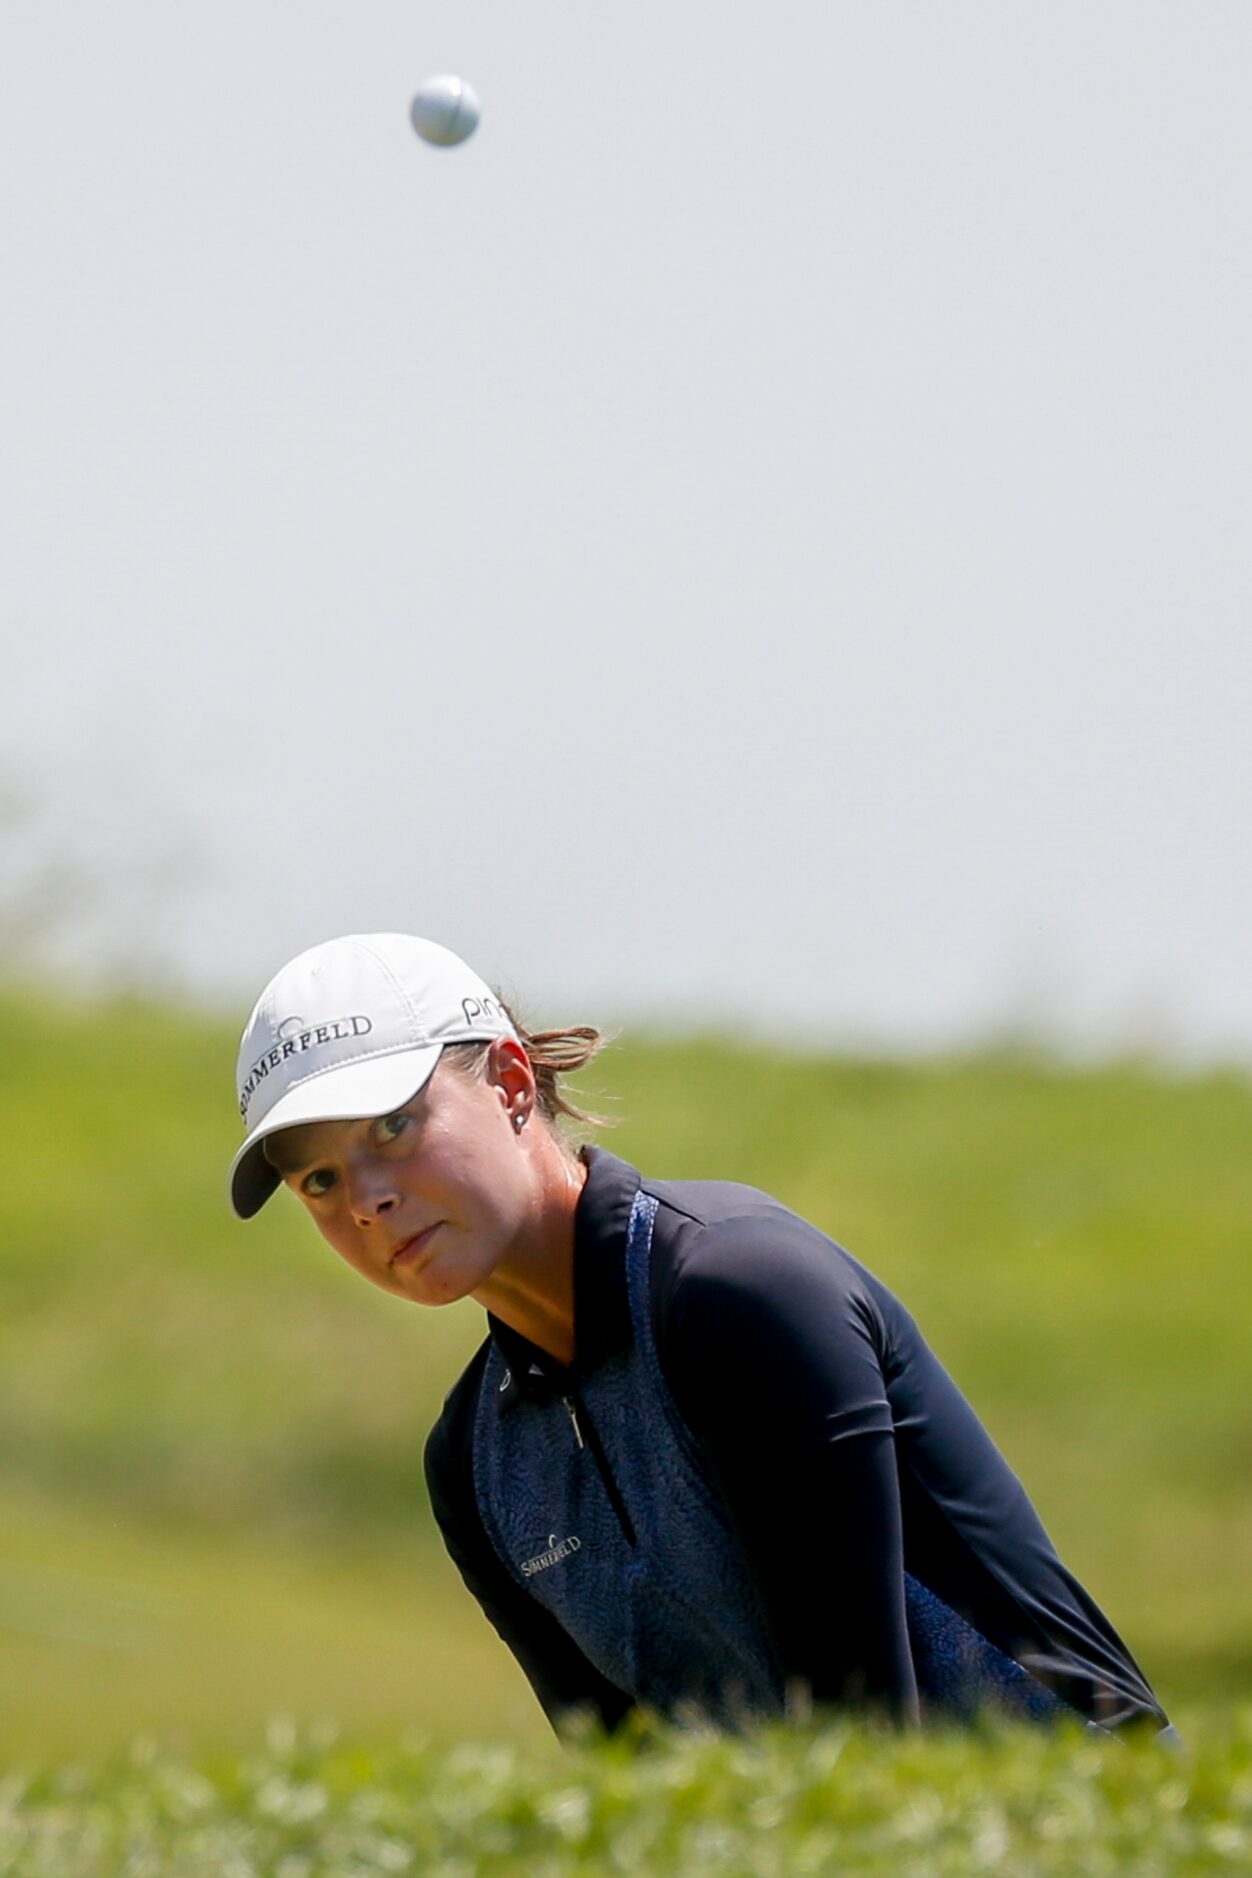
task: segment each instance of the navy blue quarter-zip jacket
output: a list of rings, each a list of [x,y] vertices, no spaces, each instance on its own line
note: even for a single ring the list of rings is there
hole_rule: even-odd
[[[670,1716],[701,1715],[727,1724],[783,1712],[797,1690],[816,1703],[870,1708],[898,1717],[972,1717],[983,1709],[1040,1720],[1075,1714],[1106,1729],[1167,1720],[1127,1647],[1058,1557],[1020,1484],[900,1302],[841,1247],[767,1195],[729,1182],[653,1182],[605,1150],[590,1148],[575,1224],[575,1361],[566,1368],[498,1321],[451,1393],[426,1448],[427,1477],[436,1519],[467,1586],[517,1658],[554,1726],[573,1710],[589,1710],[610,1728],[635,1704]]]

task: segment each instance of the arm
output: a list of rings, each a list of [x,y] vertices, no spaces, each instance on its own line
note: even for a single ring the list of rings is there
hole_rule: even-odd
[[[599,1672],[552,1616],[515,1582],[489,1543],[474,1499],[472,1453],[467,1437],[470,1419],[455,1392],[426,1446],[425,1469],[432,1507],[447,1548],[466,1585],[520,1665],[552,1726],[559,1732],[566,1722],[587,1714],[611,1731],[632,1707],[631,1699]]]
[[[892,1419],[878,1352],[879,1325],[852,1266],[804,1221],[782,1211],[722,1221],[706,1231],[692,1221],[658,1301],[659,1348],[666,1381],[729,1507],[783,1672],[821,1703],[871,1708],[904,1723],[918,1718],[917,1690],[905,1616],[902,1522]]]

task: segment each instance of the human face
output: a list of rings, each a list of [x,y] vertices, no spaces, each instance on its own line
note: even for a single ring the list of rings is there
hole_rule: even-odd
[[[534,1206],[534,1180],[512,1119],[533,1095],[533,1082],[521,1048],[503,1039],[492,1047],[487,1078],[481,1082],[441,1063],[423,1089],[401,1109],[372,1119],[313,1123],[280,1132],[267,1145],[267,1153],[332,1248],[365,1278],[389,1293],[434,1306],[474,1294],[517,1249]]]

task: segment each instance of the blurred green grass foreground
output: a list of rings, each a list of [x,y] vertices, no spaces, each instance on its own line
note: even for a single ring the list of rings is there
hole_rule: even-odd
[[[546,1756],[546,1729],[519,1674],[462,1590],[432,1531],[421,1476],[421,1445],[444,1394],[483,1332],[477,1306],[428,1313],[377,1294],[336,1261],[284,1195],[246,1228],[228,1214],[223,1176],[238,1135],[232,1105],[234,1025],[125,1000],[79,1007],[17,988],[0,994],[0,1125],[7,1148],[0,1219],[0,1765],[112,1751],[144,1731],[191,1758],[173,1782],[209,1779],[196,1756],[244,1750],[276,1712],[305,1729],[329,1716],[348,1738],[383,1740],[417,1728],[439,1753],[471,1734]],[[596,1064],[582,1095],[620,1120],[603,1141],[656,1176],[736,1178],[769,1189],[843,1242],[901,1295],[1025,1482],[1065,1560],[1110,1614],[1170,1709],[1218,1714],[1252,1693],[1252,1515],[1246,1483],[1252,1424],[1249,1390],[1252,1083],[1232,1070],[1180,1075],[1128,1060],[1080,1070],[1012,1051],[901,1063],[822,1058],[628,1035]],[[294,1851],[283,1871],[285,1878],[321,1873]],[[0,1871],[43,1872],[31,1853]]]
[[[140,1740],[126,1754],[37,1776],[0,1776],[0,1878],[306,1878],[608,1878],[691,1878],[694,1873],[769,1878],[851,1873],[864,1878],[968,1878],[980,1872],[1031,1878],[1245,1874],[1252,1866],[1252,1710],[1219,1734],[1203,1733],[1185,1757],[1144,1742],[1098,1742],[1078,1731],[1052,1737],[1031,1731],[890,1740],[846,1725],[813,1732],[770,1729],[742,1739],[666,1735],[643,1746],[631,1739],[586,1743],[557,1764],[513,1744],[466,1743],[442,1750],[406,1737],[379,1750],[280,1725],[247,1754],[179,1756]]]

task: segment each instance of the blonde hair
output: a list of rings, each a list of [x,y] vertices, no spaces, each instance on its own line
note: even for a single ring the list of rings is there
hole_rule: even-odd
[[[569,1101],[560,1085],[560,1078],[577,1073],[611,1041],[592,1026],[576,1026],[530,1033],[500,994],[493,994],[508,1017],[527,1056],[536,1081],[536,1107],[541,1118],[555,1129],[561,1118],[587,1128],[613,1125],[611,1119],[586,1111]],[[490,1040],[446,1045],[440,1058],[461,1073],[479,1080],[483,1076],[491,1046]]]

